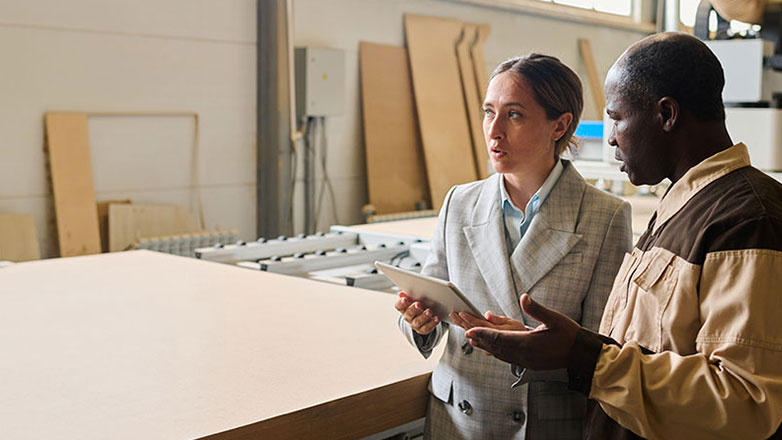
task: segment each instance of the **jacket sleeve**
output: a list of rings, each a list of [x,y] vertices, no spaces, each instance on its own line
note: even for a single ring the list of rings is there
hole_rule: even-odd
[[[430,243],[430,249],[425,263],[422,269],[421,273],[425,275],[445,280],[449,280],[446,250],[446,229],[448,212],[448,208],[453,194],[457,187],[453,186],[447,193],[439,213],[436,230]],[[410,326],[400,314],[398,320],[398,324],[400,329],[410,343],[416,347],[422,355],[426,358],[430,356],[432,351],[442,338],[447,328],[447,323],[440,323],[430,335],[420,335],[412,330]]]
[[[623,260],[624,255],[631,250],[632,244],[631,205],[625,201],[618,206],[606,231],[593,272],[588,290],[582,303],[582,316],[580,324],[588,329],[597,330],[615,277]]]
[[[595,336],[586,336],[587,343],[577,341],[580,362],[592,358],[591,367],[585,361],[578,373],[571,356],[570,377],[580,377],[590,398],[597,400],[606,414],[626,428],[646,438],[729,439],[766,439],[780,427],[782,420],[782,322],[779,315],[782,308],[782,296],[779,289],[779,276],[782,272],[782,250],[758,249],[740,249],[708,253],[703,264],[699,285],[700,315],[694,354],[681,355],[669,350],[654,354],[645,354],[635,341],[621,346],[600,343]],[[745,237],[757,230],[756,225],[731,232]]]

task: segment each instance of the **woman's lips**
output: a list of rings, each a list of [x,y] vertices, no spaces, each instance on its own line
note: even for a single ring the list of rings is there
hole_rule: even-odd
[[[490,151],[491,156],[495,159],[499,159],[503,157],[507,154],[506,152],[500,149],[496,148],[492,148]]]

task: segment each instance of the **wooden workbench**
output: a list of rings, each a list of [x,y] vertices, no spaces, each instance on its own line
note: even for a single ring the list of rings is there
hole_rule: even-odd
[[[128,252],[23,263],[0,269],[0,437],[18,439],[89,438],[184,439],[211,436],[216,439],[358,438],[424,417],[428,376],[440,353],[425,362],[397,330],[394,296],[146,251]]]

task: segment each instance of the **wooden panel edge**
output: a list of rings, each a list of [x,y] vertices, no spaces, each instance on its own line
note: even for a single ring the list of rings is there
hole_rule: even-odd
[[[432,373],[427,373],[364,392],[241,427],[203,437],[210,440],[239,440],[275,438],[280,440],[313,438],[346,439],[362,438],[425,417],[429,397],[428,384]]]

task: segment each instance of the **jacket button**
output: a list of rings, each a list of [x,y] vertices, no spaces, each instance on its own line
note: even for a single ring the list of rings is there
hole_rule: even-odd
[[[460,402],[459,401],[458,407],[462,413],[468,415],[472,413],[472,407],[471,405],[468,401],[464,400]]]
[[[464,354],[467,355],[471,354],[473,351],[473,347],[470,343],[469,341],[465,341],[462,345],[461,348]]]
[[[526,417],[524,412],[517,410],[513,412],[512,417],[513,421],[519,423],[524,423]]]

